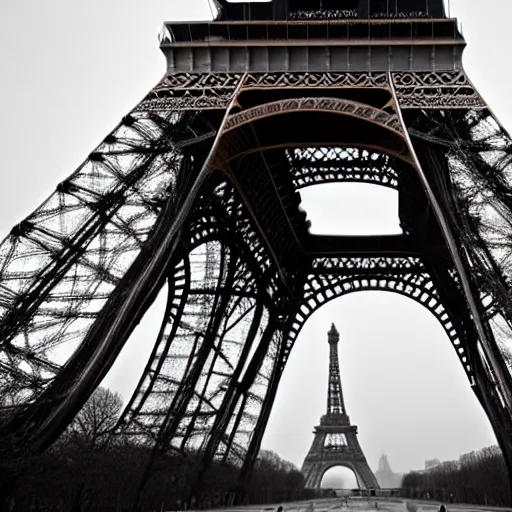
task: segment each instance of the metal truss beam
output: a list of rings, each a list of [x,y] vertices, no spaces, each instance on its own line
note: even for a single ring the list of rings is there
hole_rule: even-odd
[[[321,183],[336,183],[351,182],[375,184],[397,190],[399,176],[392,158],[386,154],[374,152],[357,148],[343,147],[318,147],[316,148],[298,148],[286,151],[289,172],[293,173],[295,189],[299,189]]]
[[[418,256],[418,249],[411,238],[405,235],[357,236],[339,236],[317,235],[309,235],[305,240],[305,250],[316,257],[326,256],[333,257],[345,257],[351,255],[364,257],[367,256],[372,256],[376,257],[381,256],[399,257],[414,256]]]

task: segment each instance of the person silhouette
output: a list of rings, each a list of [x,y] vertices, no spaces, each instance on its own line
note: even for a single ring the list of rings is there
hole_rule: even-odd
[[[441,504],[439,508],[439,512],[446,512],[446,508],[444,504]]]

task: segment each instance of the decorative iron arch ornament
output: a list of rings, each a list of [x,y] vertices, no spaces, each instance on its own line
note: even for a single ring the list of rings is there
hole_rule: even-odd
[[[44,451],[63,431],[113,365],[131,333],[167,282],[168,302],[161,329],[134,394],[118,424],[118,433],[152,444],[154,457],[171,450],[185,457],[192,449],[200,460],[199,483],[214,459],[239,466],[238,497],[251,474],[288,356],[301,325],[314,309],[332,297],[363,289],[386,289],[406,295],[427,307],[442,322],[494,430],[508,466],[512,470],[512,378],[508,366],[512,334],[512,254],[511,203],[512,141],[466,76],[460,62],[464,41],[453,19],[385,19],[328,23],[321,8],[314,22],[285,20],[166,24],[161,46],[169,64],[166,75],[37,210],[14,227],[0,246],[0,476],[5,495],[22,460]],[[334,237],[312,235],[301,207],[300,189],[318,182],[373,182],[399,191],[400,236]]]
[[[396,115],[391,114],[385,111],[366,104],[350,100],[330,97],[303,97],[276,101],[257,106],[232,115],[226,124],[225,133],[249,123],[258,121],[260,119],[296,112],[316,112],[332,114],[338,114],[356,118],[379,125],[395,132],[400,135],[403,135],[403,128]]]
[[[393,293],[407,297],[427,309],[440,323],[452,344],[472,386],[475,382],[468,354],[459,337],[457,321],[445,308],[430,276],[418,258],[394,258],[381,257],[377,258],[344,258],[336,259],[324,258],[313,261],[313,273],[309,275],[305,285],[303,301],[295,318],[287,341],[290,351],[303,326],[312,315],[324,305],[333,300],[354,293],[368,291],[381,291]]]
[[[398,190],[399,167],[394,159],[384,153],[355,147],[308,147],[286,150],[288,164],[293,175],[295,189],[300,190],[317,184],[336,183],[364,183],[377,185],[395,190]]]

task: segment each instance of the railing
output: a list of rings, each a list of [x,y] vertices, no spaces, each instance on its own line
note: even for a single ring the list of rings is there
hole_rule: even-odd
[[[407,40],[439,40],[464,41],[458,30],[456,20],[452,19],[396,19],[350,19],[316,20],[312,18],[299,19],[295,21],[258,21],[236,22],[231,21],[186,23],[166,23],[164,32],[167,36],[165,40],[160,39],[162,44],[182,43],[208,43],[229,42],[238,43],[242,42],[255,43],[278,41],[329,41],[339,43],[343,41],[356,40],[380,41]]]
[[[358,11],[354,9],[346,10],[327,10],[319,9],[317,10],[297,11],[291,12],[288,19],[291,20],[333,20],[362,19]],[[401,12],[397,13],[389,12],[380,12],[372,13],[369,17],[369,19],[432,19],[433,17],[430,13],[418,11],[407,13]]]

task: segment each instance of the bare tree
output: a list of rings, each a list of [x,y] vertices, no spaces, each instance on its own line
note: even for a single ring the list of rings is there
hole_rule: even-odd
[[[8,378],[6,374],[0,373],[0,409],[14,407],[22,403],[22,390],[19,389],[12,380]]]
[[[428,496],[440,500],[452,499],[460,502],[501,506],[509,504],[510,496],[506,464],[501,452],[496,445],[462,455],[458,461],[448,461],[422,473],[414,472],[405,475],[402,485],[409,497],[422,498]]]
[[[81,447],[93,451],[98,451],[107,447],[111,440],[111,433],[116,424],[118,418],[122,408],[122,400],[120,395],[105,388],[100,387],[96,390],[71,423],[66,434],[67,438],[76,443]]]

